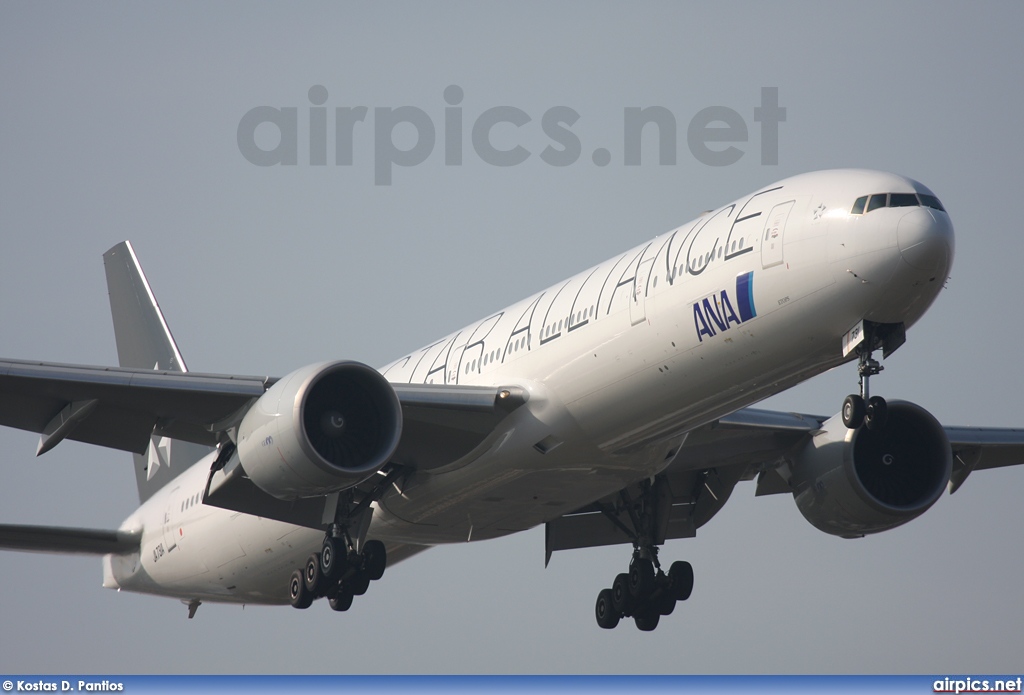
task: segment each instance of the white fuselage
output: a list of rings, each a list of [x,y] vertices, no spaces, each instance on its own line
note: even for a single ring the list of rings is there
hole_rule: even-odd
[[[417,472],[377,504],[368,536],[389,542],[425,545],[490,538],[529,528],[563,515],[663,469],[687,431],[760,400],[845,361],[841,338],[861,320],[912,325],[931,304],[946,278],[952,257],[953,231],[946,213],[924,206],[880,208],[864,214],[850,214],[855,200],[864,195],[928,191],[909,179],[879,172],[841,169],[795,176],[735,201],[441,339],[381,369],[392,383],[445,383],[522,386],[530,399],[469,455],[442,468]],[[105,585],[190,599],[286,604],[288,575],[319,547],[324,533],[201,504],[211,459],[199,462],[146,502],[122,526],[144,531],[140,556],[105,557]]]

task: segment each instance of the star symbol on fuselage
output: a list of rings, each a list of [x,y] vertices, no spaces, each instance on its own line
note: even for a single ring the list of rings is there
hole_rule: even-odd
[[[824,214],[826,210],[826,206],[822,203],[814,210],[813,219],[816,221],[820,219]]]

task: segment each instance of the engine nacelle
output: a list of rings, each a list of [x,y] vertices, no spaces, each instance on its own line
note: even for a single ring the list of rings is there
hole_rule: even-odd
[[[273,385],[245,414],[238,431],[237,449],[240,463],[246,474],[258,487],[274,497],[285,500],[324,495],[351,487],[370,477],[386,464],[398,445],[402,427],[402,412],[395,390],[375,369],[357,362],[340,361],[310,365],[285,376]]]
[[[874,430],[863,427],[853,430],[846,428],[839,414],[832,417],[795,458],[790,482],[798,508],[810,523],[826,533],[846,537],[857,537],[890,529],[916,518],[936,502],[949,480],[952,469],[952,456],[949,441],[941,425],[929,412],[912,403],[896,401],[888,404],[888,413],[884,429]]]

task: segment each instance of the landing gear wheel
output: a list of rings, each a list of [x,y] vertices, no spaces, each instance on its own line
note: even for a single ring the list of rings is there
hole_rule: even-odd
[[[321,563],[320,554],[314,552],[307,560],[303,576],[306,591],[315,597],[322,594],[323,576],[321,569]]]
[[[320,556],[320,567],[322,575],[327,579],[332,580],[338,578],[343,571],[345,554],[343,546],[338,539],[329,536],[324,539]]]
[[[312,604],[314,597],[305,587],[304,574],[302,570],[295,570],[292,574],[289,583],[289,589],[291,605],[296,608],[301,609],[306,609]]]
[[[852,394],[847,396],[843,403],[842,412],[842,420],[845,426],[850,429],[857,429],[864,423],[866,408],[864,400],[861,396]]]
[[[653,613],[644,613],[634,616],[634,621],[637,628],[642,631],[653,631],[658,626],[660,619],[660,615],[655,612]]]
[[[349,580],[346,580],[347,584],[346,585],[351,588],[352,593],[357,596],[360,596],[366,593],[370,583],[370,576],[364,571],[360,571]]]
[[[642,599],[649,595],[654,588],[655,580],[655,574],[653,562],[647,559],[636,559],[630,565],[628,577],[630,594],[635,598]]]
[[[869,398],[866,406],[864,420],[866,427],[871,430],[880,430],[884,428],[887,420],[887,404],[884,398],[878,396],[874,396]]]
[[[336,593],[329,598],[329,605],[332,610],[340,612],[347,611],[351,606],[353,602],[353,596],[352,592],[342,586]]]
[[[620,573],[614,580],[610,589],[611,593],[612,606],[616,612],[622,615],[628,614],[632,612],[633,598],[631,595],[629,585],[629,575],[625,573]]]
[[[620,618],[620,613],[613,608],[612,589],[604,589],[599,592],[595,608],[595,615],[599,626],[604,629],[613,629],[618,625]]]
[[[656,607],[656,612],[662,616],[667,616],[673,613],[677,601],[668,593],[663,593],[653,602]]]
[[[386,567],[387,559],[386,548],[383,542],[376,540],[372,540],[365,543],[363,551],[365,572],[368,574],[370,580],[379,580],[383,575]]]
[[[671,564],[668,576],[670,583],[670,588],[671,596],[677,601],[683,601],[688,599],[692,592],[694,580],[694,575],[692,566],[688,562],[682,561],[676,561]]]

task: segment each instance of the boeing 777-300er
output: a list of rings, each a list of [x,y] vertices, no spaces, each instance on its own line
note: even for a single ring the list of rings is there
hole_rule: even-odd
[[[341,612],[392,564],[436,544],[486,540],[544,524],[547,552],[630,542],[631,563],[596,596],[596,619],[606,629],[631,616],[640,630],[650,630],[693,590],[693,568],[684,560],[662,565],[657,550],[668,539],[691,537],[723,507],[738,482],[756,480],[756,495],[791,494],[804,518],[829,535],[857,537],[892,529],[926,512],[946,487],[955,492],[974,470],[1024,463],[1024,430],[944,427],[922,407],[869,394],[869,380],[882,369],[875,357],[892,354],[941,291],[953,258],[953,227],[939,199],[924,185],[899,175],[863,170],[833,170],[794,176],[754,192],[465,327],[381,368],[344,360],[308,365],[280,378],[189,373],[129,242],[118,244],[104,255],[120,368],[106,368],[10,360],[0,361],[0,424],[40,433],[39,455],[68,439],[133,452],[141,506],[115,531],[0,525],[0,548],[103,555],[104,587],[174,597],[188,604],[191,618],[202,601],[308,606],[319,597]],[[856,362],[860,387],[832,418],[773,412],[748,406],[844,362]]]

